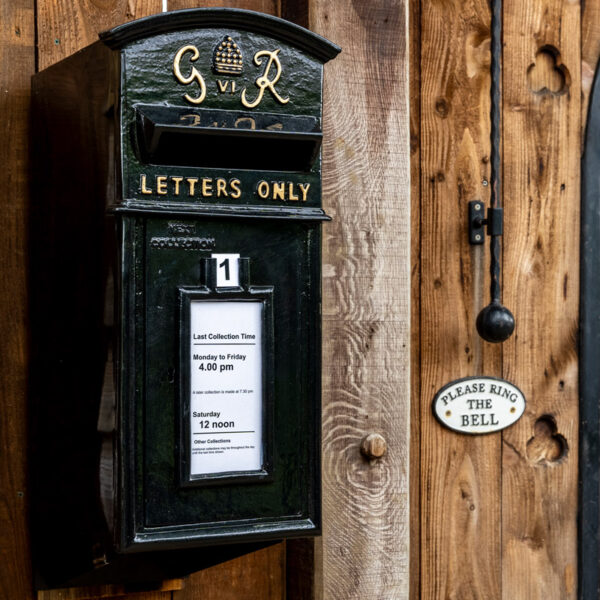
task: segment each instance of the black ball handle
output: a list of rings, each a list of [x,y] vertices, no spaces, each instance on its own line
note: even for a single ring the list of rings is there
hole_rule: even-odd
[[[504,306],[497,300],[492,300],[492,302],[481,310],[477,318],[476,323],[477,330],[479,334],[485,341],[493,343],[500,343],[505,341],[510,337],[514,330],[515,326],[515,320],[510,310]]]

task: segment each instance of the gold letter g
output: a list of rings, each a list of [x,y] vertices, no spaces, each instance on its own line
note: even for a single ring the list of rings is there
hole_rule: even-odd
[[[173,63],[173,71],[176,78],[179,82],[185,85],[190,85],[194,80],[198,83],[200,90],[199,96],[195,98],[192,97],[187,94],[184,94],[184,98],[189,102],[195,104],[199,104],[205,99],[206,93],[206,87],[204,79],[198,70],[193,66],[191,72],[187,77],[183,76],[180,69],[180,62],[183,55],[187,52],[192,52],[191,62],[196,61],[199,57],[199,51],[194,45],[186,45],[178,50]]]

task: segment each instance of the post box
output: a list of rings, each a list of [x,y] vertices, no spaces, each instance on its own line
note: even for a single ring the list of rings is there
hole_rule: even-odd
[[[36,75],[33,80],[35,191],[31,211],[31,320],[32,324],[31,415],[32,531],[38,586],[49,587],[94,582],[147,581],[180,575],[282,538],[320,533],[320,325],[321,224],[328,219],[321,204],[322,65],[340,51],[335,45],[294,24],[254,12],[230,9],[195,9],[162,14],[125,24],[100,35],[100,41]]]

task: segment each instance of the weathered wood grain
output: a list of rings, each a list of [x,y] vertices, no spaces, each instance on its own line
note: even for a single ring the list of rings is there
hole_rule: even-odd
[[[502,489],[503,599],[576,598],[577,562],[578,359],[577,352],[579,264],[580,152],[581,113],[580,52],[580,4],[557,0],[534,0],[526,3],[512,2],[505,5],[504,24],[504,117],[505,233],[504,238],[505,300],[516,316],[516,333],[504,346],[503,375],[521,388],[529,402],[523,418],[503,433]],[[552,92],[550,85],[532,87],[527,72],[539,67],[540,49],[550,48],[557,68],[565,74],[563,88]]]
[[[27,508],[28,498],[26,465],[27,443],[27,309],[27,227],[29,174],[27,170],[29,147],[29,124],[30,78],[35,69],[35,39],[34,2],[29,0],[0,3],[0,113],[3,125],[3,142],[0,146],[0,202],[2,217],[2,234],[0,238],[0,353],[2,360],[0,375],[1,402],[0,409],[0,597],[4,600],[26,600],[32,597],[31,569],[27,528]]]
[[[490,14],[486,0],[457,1],[440,3],[422,3],[421,28],[421,340],[421,478],[421,598],[428,599],[450,598],[495,600],[500,598],[500,434],[477,437],[460,436],[442,428],[432,416],[431,403],[436,391],[451,380],[477,374],[500,375],[500,349],[482,343],[475,330],[477,312],[490,301],[487,283],[488,246],[469,246],[467,232],[467,203],[478,198],[488,203],[489,145],[489,78]]]
[[[285,543],[280,543],[246,555],[194,574],[187,579],[183,590],[173,593],[173,600],[241,600],[285,600]]]
[[[420,397],[421,393],[420,380],[421,359],[420,346],[421,322],[420,288],[421,282],[421,149],[421,116],[420,112],[421,90],[421,0],[409,0],[409,50],[410,62],[409,71],[410,105],[411,231],[411,400],[410,427],[410,515],[410,590],[409,597],[416,600],[420,598],[421,528],[420,516],[421,440],[421,408]]]
[[[324,205],[334,221],[324,226],[323,263],[324,279],[323,442],[323,526],[324,595],[325,599],[404,598],[408,593],[409,408],[410,284],[410,239],[407,4],[403,1],[362,2],[311,0],[309,28],[339,44],[343,52],[325,68],[324,143]],[[389,450],[381,459],[369,461],[360,454],[360,440],[371,431],[384,435]]]

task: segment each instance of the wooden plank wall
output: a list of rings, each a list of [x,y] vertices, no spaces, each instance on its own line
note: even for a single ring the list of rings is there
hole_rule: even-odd
[[[579,239],[580,138],[591,81],[599,54],[600,2],[586,2],[583,18],[580,3],[558,0],[504,1],[503,159],[505,223],[504,248],[504,301],[517,317],[515,335],[500,348],[480,341],[475,331],[475,316],[488,300],[487,268],[489,257],[488,249],[467,247],[466,202],[489,197],[489,4],[481,1],[426,3],[413,0],[411,36],[420,36],[419,59],[410,62],[419,72],[410,74],[414,90],[418,77],[420,93],[419,141],[412,156],[420,165],[420,189],[413,189],[413,210],[420,210],[420,243],[412,255],[420,259],[420,282],[413,282],[413,295],[420,289],[421,310],[412,327],[420,330],[420,390],[413,390],[413,398],[420,396],[419,433],[413,425],[412,449],[413,511],[420,514],[420,539],[413,534],[412,562],[421,575],[412,585],[412,598],[569,599],[577,597],[577,464],[578,388],[577,355]],[[514,382],[524,391],[529,404],[522,419],[504,433],[472,439],[444,432],[431,416],[431,399],[438,388],[452,379],[476,374],[497,375]]]

